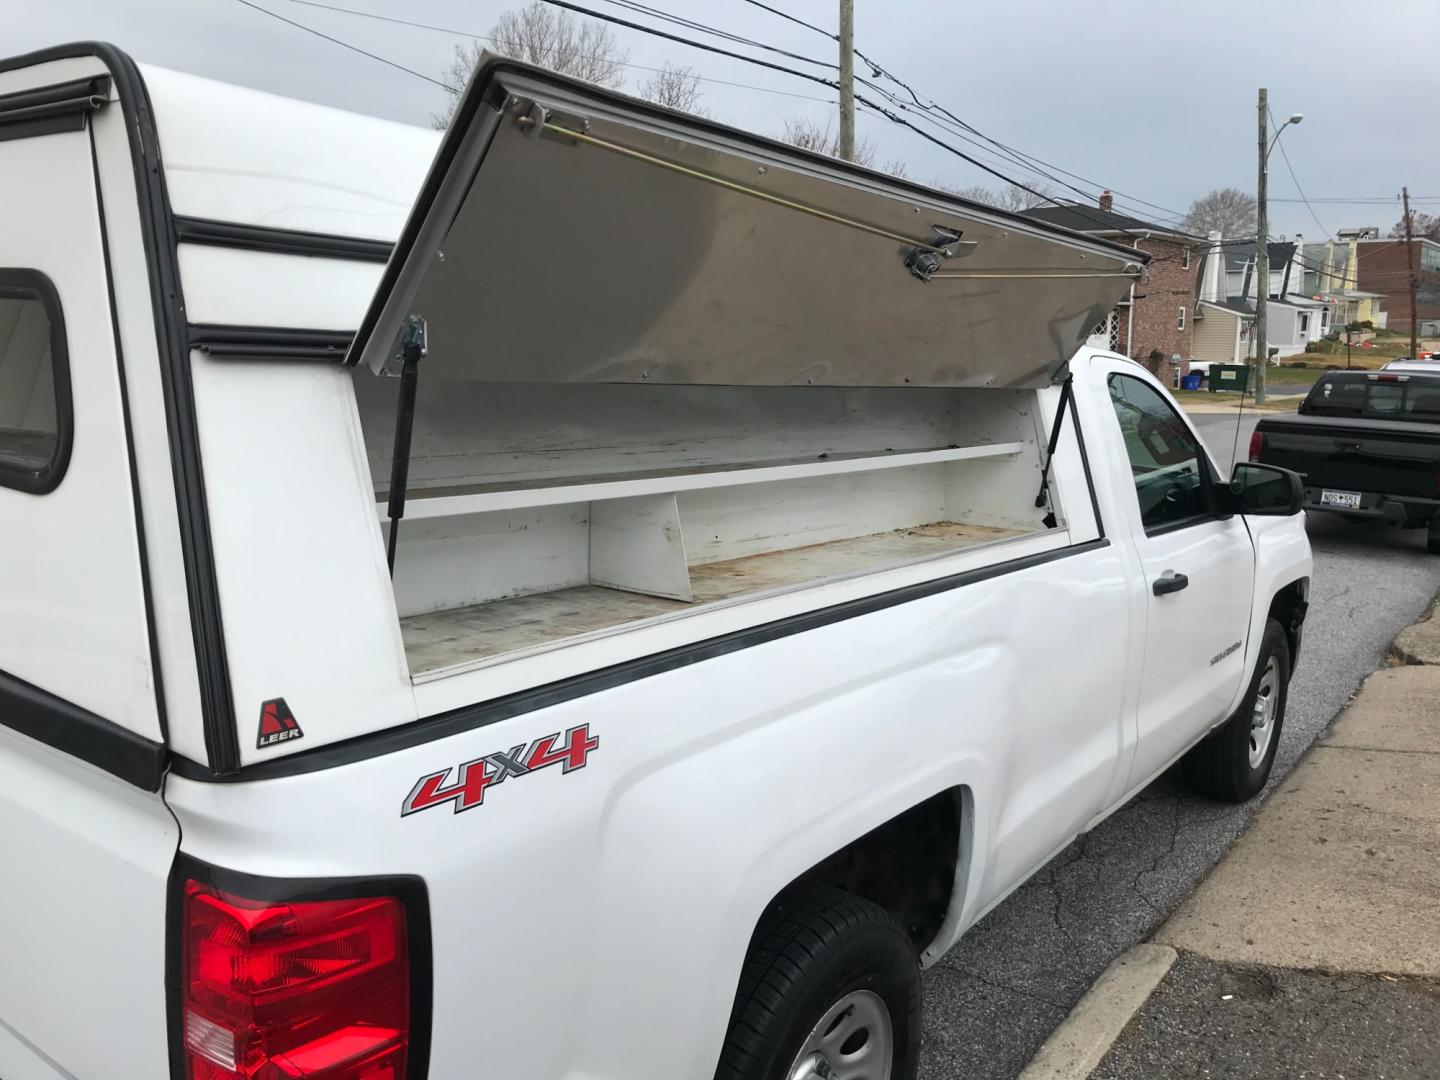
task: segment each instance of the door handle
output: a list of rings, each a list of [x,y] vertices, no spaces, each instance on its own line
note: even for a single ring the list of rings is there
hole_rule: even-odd
[[[1152,584],[1153,595],[1160,596],[1177,592],[1188,587],[1188,575],[1170,570],[1166,570]]]

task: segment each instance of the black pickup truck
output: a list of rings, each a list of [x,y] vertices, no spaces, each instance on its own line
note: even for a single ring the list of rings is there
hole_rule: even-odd
[[[1340,514],[1353,521],[1383,521],[1409,528],[1428,527],[1428,551],[1440,554],[1440,412],[1440,374],[1391,372],[1331,371],[1320,377],[1295,416],[1268,416],[1261,420],[1251,438],[1249,460],[1281,466],[1299,473],[1303,479],[1306,510]]]

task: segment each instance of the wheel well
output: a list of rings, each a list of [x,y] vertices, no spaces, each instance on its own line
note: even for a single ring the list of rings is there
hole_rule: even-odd
[[[961,851],[964,800],[961,788],[941,792],[910,808],[838,850],[799,876],[787,889],[803,883],[817,882],[840,888],[867,899],[889,911],[905,929],[919,952],[935,939],[950,908]]]
[[[1281,589],[1272,599],[1269,610],[1269,617],[1277,620],[1285,630],[1291,654],[1291,668],[1293,672],[1300,650],[1303,624],[1308,607],[1309,578],[1302,578]]]

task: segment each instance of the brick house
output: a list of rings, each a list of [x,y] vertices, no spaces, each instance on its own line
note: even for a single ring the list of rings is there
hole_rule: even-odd
[[[1440,321],[1440,241],[1417,236],[1414,240],[1369,238],[1357,240],[1357,288],[1384,295],[1389,329],[1409,332],[1414,317],[1410,305],[1409,279],[1412,263],[1418,275],[1416,305],[1422,325]]]
[[[1199,266],[1207,241],[1169,226],[1161,226],[1114,211],[1112,193],[1105,191],[1096,206],[1078,203],[1039,207],[1023,212],[1026,217],[1130,246],[1152,257],[1143,277],[1091,336],[1090,343],[1129,356],[1151,368],[1168,385],[1186,371],[1191,358]],[[1154,365],[1149,358],[1156,351],[1164,358]],[[1172,362],[1172,357],[1179,357],[1178,370]]]

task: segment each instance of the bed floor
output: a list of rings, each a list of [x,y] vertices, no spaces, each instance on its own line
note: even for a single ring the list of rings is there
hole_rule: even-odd
[[[689,567],[693,603],[590,585],[580,586],[401,618],[401,629],[412,675],[554,643],[572,637],[747,594],[765,592],[845,574],[878,569],[1024,534],[1024,530],[1012,530],[948,521]]]

